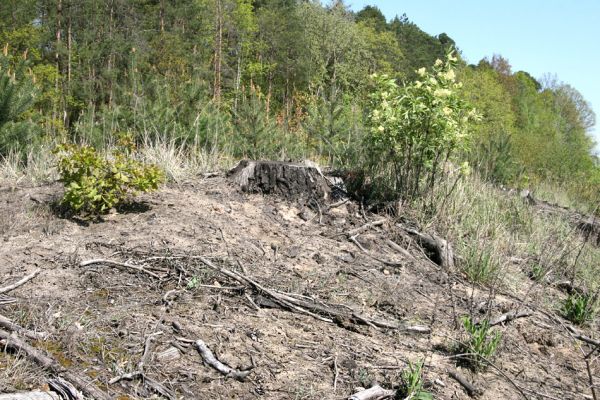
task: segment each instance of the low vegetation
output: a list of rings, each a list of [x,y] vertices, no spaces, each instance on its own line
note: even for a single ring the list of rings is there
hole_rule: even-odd
[[[444,271],[400,248],[418,267],[412,274],[432,269],[418,279],[434,282],[425,298],[436,304],[429,318],[435,324],[441,287],[453,311],[444,310],[450,340],[459,341],[458,354],[443,355],[471,368],[472,378],[484,373],[495,357],[501,357],[505,327],[491,319],[500,295],[521,307],[540,312],[575,337],[577,330],[597,327],[600,296],[600,248],[590,232],[580,230],[581,215],[558,206],[569,206],[593,221],[599,210],[600,168],[590,133],[596,117],[579,92],[567,84],[547,79],[541,82],[524,71],[513,72],[507,59],[497,54],[471,66],[457,54],[454,41],[446,35],[429,36],[404,16],[387,21],[378,9],[370,6],[355,14],[340,0],[325,6],[318,2],[230,0],[182,2],[83,1],[63,9],[61,0],[23,0],[11,12],[0,10],[0,184],[15,187],[59,180],[65,186],[61,204],[71,214],[91,221],[134,200],[138,194],[156,190],[165,182],[182,183],[243,158],[301,161],[310,158],[343,176],[353,205],[340,221],[360,233],[385,224],[355,228],[372,212],[383,212],[391,228],[405,222],[444,238],[454,250],[453,266]],[[175,297],[185,291],[204,297],[202,288],[244,294],[254,310],[267,303],[345,327],[358,316],[348,310],[334,322],[318,308],[304,310],[315,299],[303,294],[276,302],[247,294],[261,287],[250,279],[234,279],[227,288],[202,274],[197,264],[175,265],[186,257],[168,255],[139,255],[140,264],[170,262],[153,270],[115,261],[108,265],[131,268],[178,288],[167,292]],[[363,254],[370,257],[354,275],[369,283],[367,272],[390,280],[408,266],[375,256],[353,236],[340,233],[332,222],[327,241],[349,236],[358,249],[346,250],[354,262]],[[396,398],[422,400],[433,399],[423,362],[410,363],[390,385],[399,385]],[[363,307],[403,315],[407,313],[372,293],[357,295],[347,287],[344,296]],[[52,218],[51,209],[2,219],[0,233],[7,234],[18,226],[34,226],[36,215]],[[356,354],[344,361],[355,384],[372,385],[371,369],[354,366]],[[543,210],[511,188],[529,188],[538,197],[555,202]],[[205,219],[236,213],[219,199]],[[329,286],[331,277],[346,273],[346,266],[317,279],[321,288]],[[221,253],[233,258],[230,243],[219,226]],[[362,322],[379,333],[390,327],[362,318]],[[218,294],[211,310],[231,309]],[[312,280],[303,278],[294,288],[315,289]],[[298,398],[314,396],[304,385],[294,392]],[[334,389],[338,378],[337,355],[327,355],[335,370]],[[277,266],[279,244],[273,243],[272,266]],[[172,234],[198,237],[185,226]],[[317,204],[320,227],[327,211]],[[529,316],[506,313],[504,321]],[[260,243],[255,246],[265,260],[269,256]],[[275,297],[289,295],[275,290],[263,292]],[[532,338],[541,347],[555,341]],[[310,259],[321,264],[321,254],[314,252]],[[218,277],[224,281],[240,275],[233,273]],[[363,327],[350,326],[352,334],[360,334]],[[386,236],[386,246],[401,246]],[[462,290],[456,305],[454,285]],[[178,273],[163,281],[157,273],[173,274]],[[407,240],[404,246],[414,251],[414,241]],[[105,353],[103,343],[91,353]],[[2,364],[22,368],[11,359]],[[98,10],[111,9],[111,19]],[[43,234],[50,236],[56,229],[50,226]],[[258,343],[257,333],[244,333]],[[302,349],[320,344],[309,340]],[[589,386],[595,396],[592,372]],[[162,303],[172,305],[166,293]],[[337,296],[322,292],[323,299]],[[385,268],[371,268],[376,261]],[[339,278],[337,285],[351,284]],[[262,280],[273,278],[272,270]]]
[[[485,319],[477,323],[470,316],[464,316],[461,320],[467,335],[465,342],[459,348],[459,352],[460,360],[466,362],[473,370],[482,370],[487,367],[492,359],[495,355],[501,342],[501,333],[497,331],[493,332],[491,327],[489,321]]]
[[[136,160],[131,148],[122,148],[118,151],[106,156],[99,155],[94,148],[87,146],[61,145],[55,150],[58,156],[58,170],[61,182],[65,185],[65,192],[61,202],[65,206],[72,212],[89,217],[96,217],[122,205],[131,200],[138,193],[156,190],[164,178],[162,171],[154,165],[146,165]]]

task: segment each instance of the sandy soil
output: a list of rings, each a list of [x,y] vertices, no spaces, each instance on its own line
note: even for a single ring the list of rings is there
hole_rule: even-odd
[[[438,399],[469,399],[468,394],[447,372],[455,369],[482,390],[481,399],[590,399],[589,380],[583,356],[588,348],[570,336],[548,305],[531,303],[533,315],[494,327],[504,336],[493,366],[478,374],[458,365],[453,355],[465,333],[456,317],[472,312],[481,317],[489,309],[493,318],[519,307],[519,298],[530,283],[526,278],[509,293],[500,294],[466,284],[455,271],[446,272],[425,258],[421,251],[404,240],[391,220],[357,236],[365,254],[343,233],[382,216],[363,216],[358,206],[351,202],[319,214],[299,204],[268,196],[241,194],[221,176],[167,188],[141,198],[142,204],[123,213],[110,215],[103,222],[87,224],[58,216],[49,204],[62,193],[59,184],[33,188],[0,189],[0,286],[13,282],[36,269],[42,270],[36,278],[10,293],[18,301],[0,306],[0,313],[28,329],[51,332],[49,339],[29,342],[56,358],[66,368],[83,374],[115,399],[162,398],[140,379],[108,383],[112,378],[137,370],[148,336],[153,334],[143,373],[182,399],[344,399],[360,388],[377,383],[387,388],[396,388],[408,361],[424,360],[426,388]],[[430,327],[430,335],[378,328],[352,320],[325,321],[270,305],[267,298],[212,270],[198,259],[173,256],[207,256],[215,265],[244,273],[269,288],[304,296],[314,302],[346,306],[369,318]],[[19,355],[0,351],[0,393],[43,388],[50,374]],[[205,364],[191,341],[202,339],[222,362],[239,370],[254,367],[245,382],[229,379]],[[80,268],[79,262],[98,258],[143,265],[165,278],[158,280],[146,274],[99,264]],[[388,238],[412,252],[412,259],[389,247]],[[600,371],[596,361],[591,373]]]

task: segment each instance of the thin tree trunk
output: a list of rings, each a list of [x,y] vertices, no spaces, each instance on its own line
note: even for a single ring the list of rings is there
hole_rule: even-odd
[[[214,101],[218,104],[220,103],[221,93],[221,75],[222,53],[222,45],[223,23],[222,7],[221,0],[215,0],[216,7],[215,30],[215,42],[214,65]]]
[[[165,9],[164,0],[161,0],[160,3],[159,17],[160,31],[162,33],[164,33],[165,29],[165,24],[164,19]]]

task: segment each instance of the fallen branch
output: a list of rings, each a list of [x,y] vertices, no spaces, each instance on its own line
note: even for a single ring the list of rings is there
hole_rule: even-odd
[[[0,305],[4,305],[11,304],[17,302],[17,299],[9,296],[4,295],[0,295]]]
[[[64,400],[60,396],[55,393],[51,392],[37,391],[30,391],[32,392],[27,392],[4,394],[0,394],[0,400]]]
[[[385,389],[378,385],[372,387],[354,394],[347,399],[350,400],[380,400],[394,397],[397,391],[389,390]]]
[[[470,397],[472,397],[476,396],[481,393],[481,390],[468,381],[467,379],[456,371],[449,371],[448,373],[450,377],[456,380],[465,390]]]
[[[340,311],[331,306],[297,298],[291,295],[273,290],[265,287],[243,274],[219,267],[215,265],[209,260],[200,256],[193,257],[199,260],[212,269],[243,284],[248,284],[260,294],[266,295],[275,303],[287,309],[311,316],[319,320],[330,323],[334,323],[334,317],[345,319],[353,318],[368,325],[388,329],[402,329],[416,333],[429,333],[431,329],[420,327],[408,326],[392,322],[373,320],[362,316],[354,312],[347,306],[348,310]]]
[[[29,281],[34,278],[39,274],[40,270],[36,270],[32,273],[26,276],[13,284],[0,288],[0,294],[6,293],[15,289],[23,285]]]
[[[404,256],[412,260],[415,260],[415,257],[406,250],[399,245],[393,241],[389,239],[385,240],[389,246],[393,249],[400,253]]]
[[[138,369],[130,373],[126,373],[113,378],[109,382],[109,384],[114,384],[119,382],[122,380],[133,380],[138,379],[142,380],[143,384],[159,394],[170,400],[176,399],[175,393],[168,389],[163,385],[144,374],[144,368],[150,355],[152,342],[154,338],[162,334],[162,330],[148,335],[145,341],[143,353],[138,364]]]
[[[507,323],[513,320],[520,318],[527,317],[533,315],[533,312],[525,311],[516,312],[512,311],[501,315],[498,317],[492,320],[489,325],[492,326],[498,325],[503,323]]]
[[[2,315],[0,315],[0,328],[3,328],[11,332],[15,332],[21,334],[26,337],[30,339],[36,340],[48,338],[49,334],[45,332],[35,332],[22,327],[13,322],[9,319]]]
[[[583,335],[579,333],[576,329],[569,325],[565,326],[569,332],[570,332],[572,337],[579,340],[600,348],[600,341],[591,338]]]
[[[110,400],[110,396],[99,389],[86,377],[80,375],[63,367],[54,359],[48,356],[39,350],[25,342],[14,333],[10,334],[6,331],[0,330],[0,338],[4,343],[5,347],[22,353],[37,364],[43,369],[47,371],[60,376],[70,383],[86,396],[96,400]]]
[[[382,219],[380,220],[374,221],[363,225],[360,227],[351,230],[344,233],[349,238],[365,231],[373,227],[375,227],[383,225],[386,221],[386,219]]]
[[[161,279],[161,277],[153,272],[150,271],[142,267],[126,263],[103,259],[94,259],[92,260],[84,261],[79,264],[80,267],[84,267],[96,264],[102,264],[119,268],[124,269],[132,269],[137,271],[142,272],[157,279]]]
[[[251,370],[247,370],[243,371],[232,368],[226,365],[221,362],[215,357],[213,353],[208,347],[201,339],[197,339],[195,343],[198,350],[200,354],[203,359],[207,364],[215,369],[225,376],[233,378],[239,381],[244,381],[249,374],[250,374]]]

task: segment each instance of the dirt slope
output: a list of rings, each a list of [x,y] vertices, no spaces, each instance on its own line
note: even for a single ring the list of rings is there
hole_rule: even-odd
[[[241,194],[222,177],[214,177],[177,187],[170,187],[142,198],[146,206],[88,225],[57,217],[47,204],[61,192],[58,185],[0,191],[0,287],[40,268],[38,277],[10,293],[18,301],[0,306],[0,313],[26,328],[52,333],[48,339],[29,342],[53,356],[65,367],[86,376],[114,399],[161,398],[148,382],[157,382],[177,399],[344,399],[358,387],[368,387],[376,382],[387,388],[395,387],[408,360],[426,359],[425,378],[428,388],[438,399],[469,399],[462,386],[448,376],[448,371],[457,370],[484,392],[481,399],[510,399],[533,398],[580,399],[591,393],[581,342],[573,339],[552,315],[532,308],[533,315],[496,327],[504,336],[494,367],[478,374],[457,366],[452,352],[464,335],[455,318],[487,307],[491,295],[483,288],[474,288],[430,262],[397,231],[392,220],[363,232],[356,238],[368,253],[364,252],[343,233],[382,217],[363,217],[358,206],[350,202],[319,215],[301,205],[270,197]],[[402,329],[387,329],[363,323],[358,318],[321,318],[277,307],[268,298],[213,270],[198,258],[178,257],[183,255],[204,256],[217,266],[245,274],[262,285],[319,304],[334,305],[373,320],[429,327],[432,333],[412,333]],[[51,375],[23,357],[0,352],[0,393],[42,388]],[[227,378],[205,364],[191,342],[201,338],[222,362],[239,370],[253,367],[245,382]],[[163,279],[103,264],[80,267],[79,262],[99,258],[145,266]],[[514,296],[497,294],[491,304],[492,318],[518,308],[519,287]],[[148,344],[143,371],[149,380],[134,379],[108,383],[113,378],[136,370]],[[389,238],[410,251],[414,259],[389,247]]]

